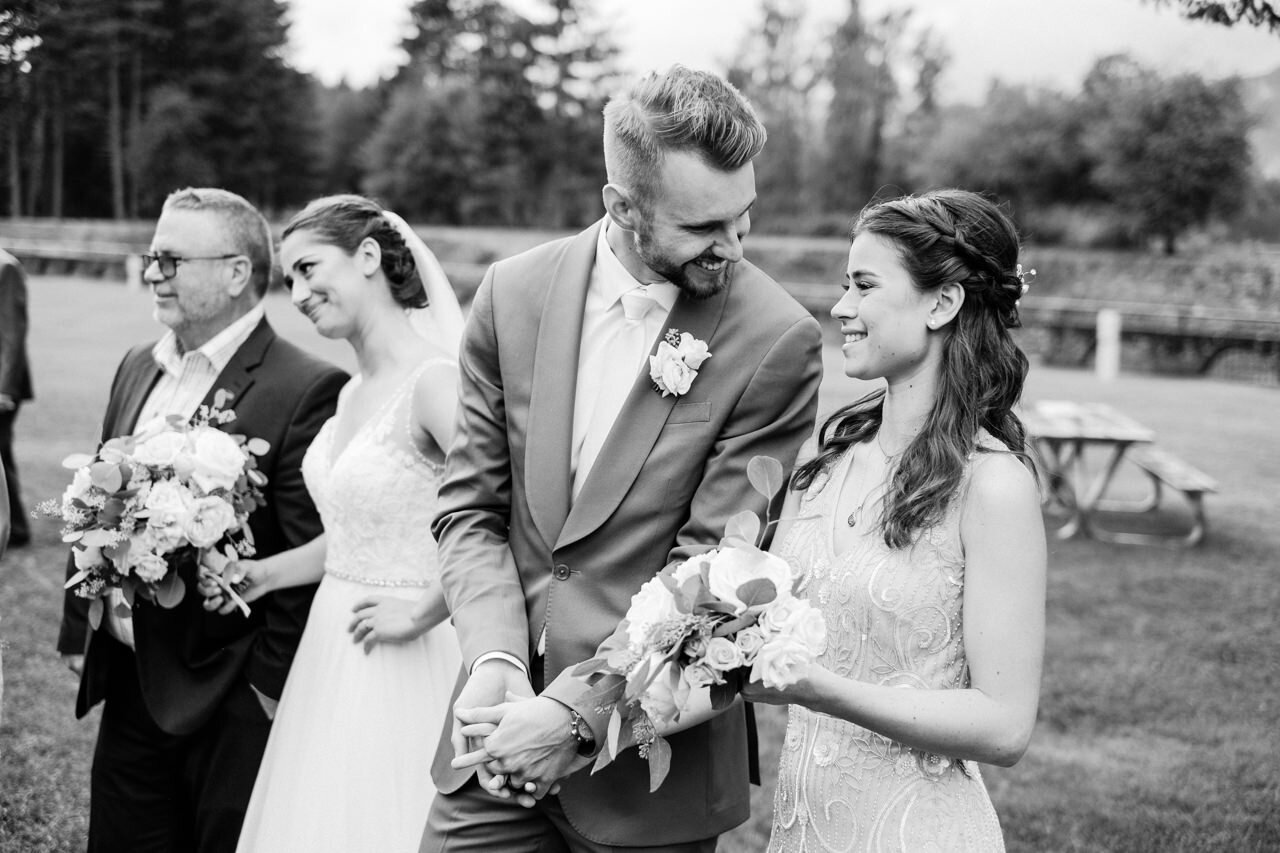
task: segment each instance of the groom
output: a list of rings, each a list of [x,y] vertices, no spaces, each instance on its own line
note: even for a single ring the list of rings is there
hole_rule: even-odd
[[[659,791],[650,794],[647,765],[632,749],[599,775],[570,775],[603,743],[608,715],[587,698],[587,685],[569,674],[617,627],[634,592],[669,563],[716,546],[731,515],[765,506],[747,482],[746,463],[760,453],[790,465],[813,425],[820,374],[820,332],[816,321],[774,282],[741,257],[756,193],[752,161],[764,146],[765,130],[739,92],[714,75],[678,67],[644,78],[605,109],[606,218],[584,232],[493,265],[475,297],[463,345],[459,430],[449,456],[436,524],[443,583],[469,675],[455,701],[456,717],[474,720],[473,710],[502,704],[507,693],[538,698],[513,704],[485,747],[503,746],[501,762],[453,770],[449,759],[470,749],[456,719],[433,769],[439,789],[420,850],[599,851],[631,847],[669,851],[713,851],[717,835],[748,817],[748,716],[742,705],[671,738],[672,770]],[[710,353],[692,377],[672,365],[661,386],[650,377],[648,357],[671,330]],[[518,788],[524,809],[502,783]]]
[[[87,623],[87,600],[67,592],[58,649],[81,678],[76,707],[77,718],[105,699],[92,769],[88,851],[233,853],[275,709],[309,610],[315,586],[277,592],[255,603],[247,620],[236,611],[225,617],[203,610],[191,564],[179,568],[187,592],[180,605],[170,610],[142,600],[121,615],[109,602],[97,630]],[[302,457],[322,423],[332,414],[345,374],[277,337],[266,319],[262,301],[272,272],[272,237],[264,217],[241,197],[221,189],[185,189],[168,196],[156,228],[143,276],[152,289],[155,317],[171,330],[157,343],[133,347],[116,371],[104,420],[102,439],[129,434],[148,419],[175,414],[188,418],[223,389],[230,395],[223,407],[236,413],[226,430],[266,440],[271,447],[256,463],[267,479],[265,503],[249,517],[257,552],[261,557],[305,543],[323,531],[299,472]]]

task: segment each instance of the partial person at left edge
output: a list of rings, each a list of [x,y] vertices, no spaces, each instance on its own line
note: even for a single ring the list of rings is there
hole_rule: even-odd
[[[34,398],[26,347],[28,328],[26,275],[19,260],[0,248],[0,457],[5,477],[6,498],[10,509],[10,546],[22,547],[30,540],[30,529],[20,496],[20,484],[13,449],[13,430],[21,404]]]
[[[194,564],[178,567],[189,592],[173,610],[139,600],[125,617],[109,600],[99,631],[88,626],[86,599],[67,593],[58,649],[81,678],[75,713],[82,718],[97,702],[105,702],[92,768],[88,851],[233,852],[275,711],[309,611],[315,586],[278,591],[256,602],[249,617],[211,613],[202,608]],[[265,440],[270,448],[256,463],[267,479],[264,505],[249,517],[258,555],[267,556],[313,540],[323,529],[299,471],[302,456],[322,424],[332,415],[347,374],[276,336],[262,305],[274,263],[270,230],[263,216],[242,197],[221,189],[189,188],[174,192],[166,199],[144,266],[144,279],[153,292],[155,318],[170,329],[158,342],[132,347],[116,371],[104,420],[101,439],[128,434],[155,417],[193,414],[223,390],[229,395],[222,406],[236,414],[227,431]]]

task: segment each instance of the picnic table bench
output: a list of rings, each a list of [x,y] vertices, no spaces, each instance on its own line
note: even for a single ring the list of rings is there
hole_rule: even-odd
[[[1039,451],[1040,461],[1046,470],[1046,509],[1066,514],[1066,521],[1055,533],[1063,540],[1080,534],[1105,542],[1190,547],[1202,541],[1207,528],[1203,496],[1218,489],[1213,479],[1169,451],[1153,446],[1154,431],[1106,404],[1047,400],[1037,402],[1024,414],[1028,430]],[[1162,486],[1184,494],[1193,516],[1189,530],[1169,533],[1115,530],[1100,522],[1099,513],[1148,513],[1161,506]],[[1142,470],[1150,484],[1150,493],[1142,500],[1116,500],[1105,497],[1119,469],[1126,462]],[[1087,447],[1105,453],[1105,463],[1091,476],[1084,463]]]

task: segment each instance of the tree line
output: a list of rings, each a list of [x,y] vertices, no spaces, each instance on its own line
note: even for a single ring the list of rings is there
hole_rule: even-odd
[[[279,0],[11,0],[0,13],[0,207],[10,216],[150,218],[171,188],[212,183],[240,192],[272,214],[287,213],[315,194],[366,192],[422,223],[560,228],[579,226],[599,215],[601,107],[619,80],[616,45],[584,0],[546,0],[529,16],[497,0],[415,0],[403,49],[408,58],[391,78],[365,89],[323,85],[284,62],[287,7]],[[951,59],[945,42],[902,9],[872,18],[853,0],[839,25],[816,34],[800,0],[762,0],[726,72],[754,103],[771,135],[758,169],[760,227],[776,232],[843,233],[850,214],[877,195],[955,184],[997,192],[1042,241],[1085,239],[1118,244],[1157,240],[1170,252],[1189,227],[1251,215],[1280,209],[1280,188],[1259,179],[1250,166],[1247,134],[1251,124],[1238,80],[1210,81],[1195,75],[1164,77],[1123,55],[1099,60],[1074,93],[996,83],[979,106],[944,106],[938,84]],[[1275,27],[1269,4],[1203,4],[1180,0],[1181,13]]]

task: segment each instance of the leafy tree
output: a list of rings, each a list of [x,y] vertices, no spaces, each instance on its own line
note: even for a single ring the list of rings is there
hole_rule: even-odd
[[[467,141],[465,181],[431,182],[431,189],[465,192],[465,198],[429,202],[433,211],[447,209],[467,223],[564,225],[598,214],[600,85],[608,78],[613,49],[580,13],[580,0],[551,0],[545,20],[534,21],[496,0],[417,0],[410,9],[415,31],[402,45],[411,58],[393,80],[395,107],[384,116],[363,160],[367,187],[386,187],[394,180],[391,163],[415,161],[414,155],[400,152],[401,147],[421,145],[421,139],[384,132],[391,124],[448,118],[448,134]],[[441,89],[456,112],[441,118],[435,91]],[[463,156],[448,144],[441,155]],[[432,92],[401,95],[403,88]],[[413,173],[424,182],[428,175],[420,170]]]
[[[1160,238],[1167,253],[1174,254],[1178,237],[1189,227],[1206,222],[1211,216],[1232,214],[1243,204],[1250,181],[1250,153],[1247,136],[1252,120],[1244,106],[1238,78],[1211,83],[1194,74],[1162,79],[1130,61],[1103,60],[1088,77],[1081,102],[1089,122],[1083,142],[1093,162],[1092,181],[1121,210],[1129,214],[1138,233]]]
[[[744,38],[729,69],[728,78],[749,100],[768,130],[769,138],[765,151],[757,163],[758,208],[766,216],[788,217],[813,210],[815,199],[810,189],[812,181],[806,167],[814,158],[810,95],[821,76],[812,59],[813,51],[800,35],[804,6],[795,0],[764,0],[760,25]]]
[[[1201,20],[1224,26],[1230,26],[1243,22],[1251,26],[1264,28],[1275,34],[1280,34],[1280,6],[1266,0],[1227,0],[1227,2],[1213,2],[1209,0],[1147,0],[1158,6],[1176,5],[1184,17],[1193,20]]]

